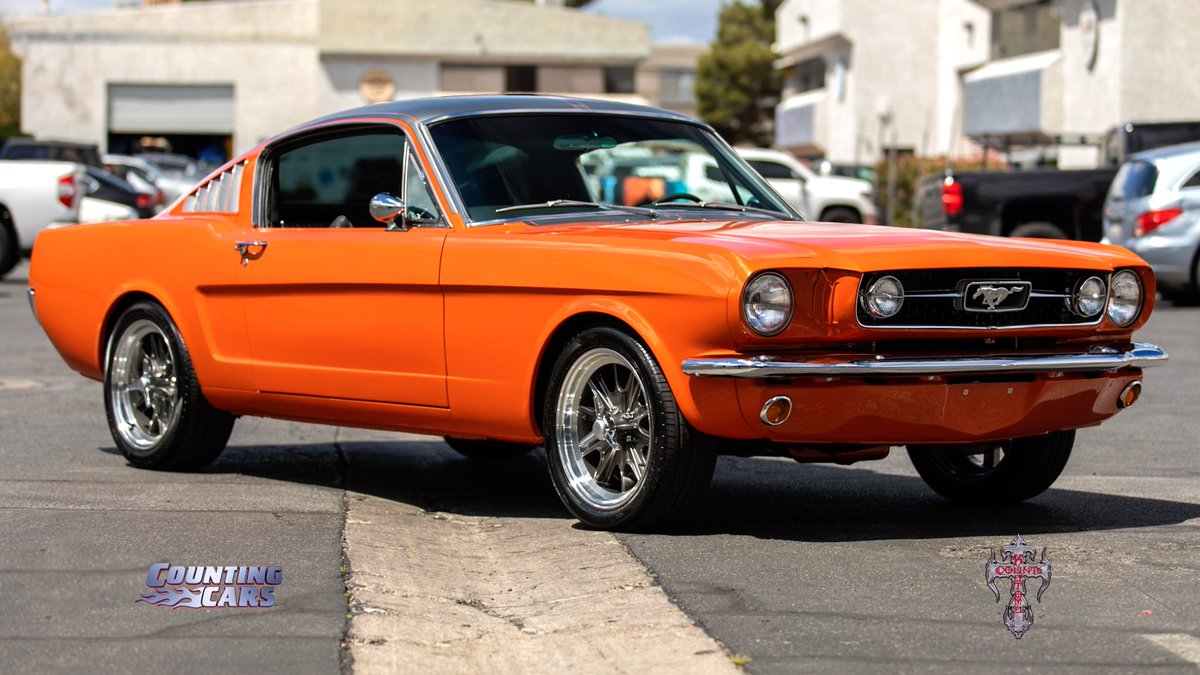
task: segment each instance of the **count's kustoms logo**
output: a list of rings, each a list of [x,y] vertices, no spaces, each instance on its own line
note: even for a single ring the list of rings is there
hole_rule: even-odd
[[[1003,623],[1016,638],[1020,639],[1033,625],[1034,613],[1027,597],[1026,580],[1030,578],[1040,579],[1041,583],[1036,596],[1039,603],[1051,580],[1051,565],[1043,548],[1040,561],[1034,562],[1038,551],[1017,535],[1010,544],[1001,547],[1001,561],[997,562],[994,548],[985,569],[985,579],[988,587],[994,594],[998,603],[1001,596],[996,584],[998,579],[1008,579],[1010,583],[1010,598],[1003,615]]]
[[[282,581],[283,567],[276,566],[182,566],[165,563],[156,563],[150,566],[145,585],[152,590],[134,602],[173,608],[215,608],[219,607],[260,608],[274,607],[276,603],[275,591]]]

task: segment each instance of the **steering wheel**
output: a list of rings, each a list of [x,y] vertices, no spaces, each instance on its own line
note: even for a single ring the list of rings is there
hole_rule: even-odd
[[[663,197],[642,204],[641,206],[658,206],[668,202],[683,200],[688,200],[697,203],[704,203],[703,199],[690,193],[684,192],[678,192],[669,194]]]
[[[405,214],[406,220],[422,222],[433,222],[439,219],[437,215],[421,207],[412,205],[407,205]]]

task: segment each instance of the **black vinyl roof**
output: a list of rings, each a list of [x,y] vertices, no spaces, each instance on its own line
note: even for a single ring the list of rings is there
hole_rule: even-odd
[[[381,117],[408,117],[426,125],[452,117],[502,113],[591,112],[651,116],[695,123],[695,120],[685,115],[658,108],[613,101],[550,95],[514,94],[487,95],[463,95],[400,100],[346,110],[315,120],[309,124],[319,124],[366,116]]]

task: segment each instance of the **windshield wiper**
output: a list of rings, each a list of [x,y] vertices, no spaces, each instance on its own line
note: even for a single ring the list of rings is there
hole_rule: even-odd
[[[649,208],[567,199],[555,199],[551,201],[503,207],[496,210],[497,214],[511,211],[566,207],[594,207],[604,209],[622,211],[650,218],[657,218],[659,214],[656,210]]]
[[[668,202],[659,204],[660,207],[671,208],[699,208],[723,210],[731,210],[745,212],[757,213],[772,216],[778,219],[791,219],[791,215],[781,211],[724,202],[714,201],[690,202],[678,201],[680,202]]]

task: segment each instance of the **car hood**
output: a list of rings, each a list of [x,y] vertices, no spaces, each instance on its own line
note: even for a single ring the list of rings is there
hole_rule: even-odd
[[[541,235],[598,238],[608,247],[635,247],[653,242],[672,242],[682,245],[722,248],[741,257],[753,267],[797,265],[860,271],[968,267],[1049,267],[1104,270],[1117,267],[1146,265],[1134,254],[1122,248],[1085,242],[1008,238],[893,227],[789,221],[673,220],[661,219],[619,224],[580,224],[565,226],[532,226],[527,231]]]

